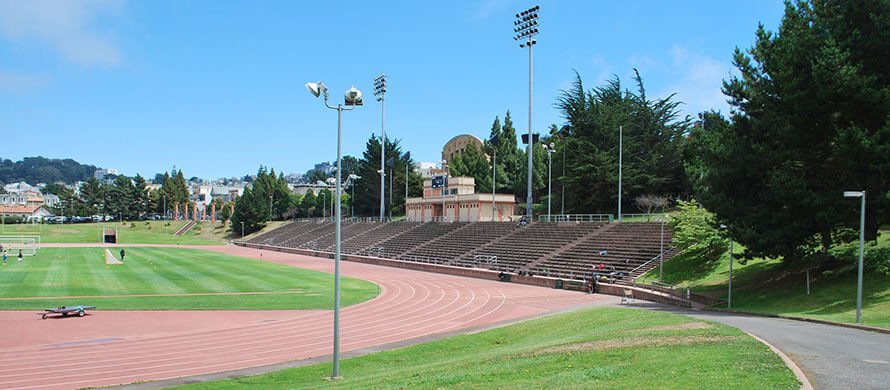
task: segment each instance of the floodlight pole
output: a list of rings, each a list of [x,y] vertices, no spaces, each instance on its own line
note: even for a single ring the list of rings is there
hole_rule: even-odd
[[[536,6],[516,14],[517,19],[514,23],[514,30],[518,35],[513,38],[517,41],[522,40],[524,42],[520,44],[520,48],[528,47],[529,51],[529,113],[528,117],[529,121],[527,155],[528,155],[527,190],[527,218],[532,222],[533,214],[532,179],[533,171],[533,158],[532,154],[533,148],[532,119],[532,88],[533,74],[532,47],[536,42],[533,38],[538,32],[537,24],[539,6]]]
[[[243,240],[244,236],[244,222],[242,221],[240,221],[241,225],[241,234],[242,232],[241,237]]]
[[[492,221],[495,221],[496,209],[495,197],[496,195],[496,158],[497,146],[492,143],[493,149],[493,165],[492,182],[493,180],[492,189]]]
[[[863,284],[863,267],[864,245],[865,214],[866,200],[866,191],[844,191],[844,197],[861,197],[860,226],[860,236],[858,274],[857,295],[857,303],[856,322],[861,323],[862,288]]]
[[[337,173],[335,198],[337,203],[335,228],[336,232],[335,238],[336,242],[335,257],[334,302],[333,347],[333,367],[331,379],[339,379],[343,378],[339,374],[339,366],[340,360],[339,354],[340,344],[339,339],[340,279],[341,241],[341,192],[342,174],[341,151],[342,129],[342,111],[354,110],[356,104],[361,105],[360,94],[356,89],[359,99],[352,104],[345,108],[343,104],[339,104],[335,107],[328,104],[327,99],[328,99],[327,90],[322,83],[318,83],[315,88],[319,88],[318,93],[324,93],[325,106],[330,109],[338,110],[337,152]],[[310,87],[310,92],[316,93]]]
[[[619,165],[618,188],[618,221],[622,223],[621,207],[622,185],[622,169],[623,147],[623,126],[619,125]]]
[[[385,74],[381,74],[374,79],[375,89],[374,95],[378,96],[377,101],[381,102],[381,166],[380,171],[381,175],[380,210],[380,220],[383,221],[385,214],[385,133],[385,96],[386,78]]]

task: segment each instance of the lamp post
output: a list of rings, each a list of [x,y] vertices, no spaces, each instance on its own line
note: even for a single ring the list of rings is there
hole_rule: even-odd
[[[496,205],[495,201],[496,191],[496,156],[497,148],[499,144],[499,139],[496,133],[489,141],[489,143],[492,147],[493,152],[492,177],[492,207],[491,211],[492,217],[492,221],[496,221]]]
[[[341,199],[340,195],[342,175],[341,156],[342,112],[350,110],[362,105],[362,93],[354,87],[350,88],[345,94],[345,109],[344,104],[339,104],[335,107],[328,104],[328,99],[327,88],[322,82],[306,84],[307,89],[316,97],[324,94],[324,103],[327,108],[337,110],[338,114],[337,149],[337,167],[336,190],[335,195],[337,206],[336,212],[337,214],[335,232],[336,247],[335,252],[334,305],[333,342],[333,367],[331,379],[337,379],[341,378],[339,374],[339,319],[340,297],[340,269],[341,247],[341,220],[340,216],[341,210],[340,205]]]
[[[548,160],[548,204],[547,221],[551,223],[551,172],[552,162],[551,155],[555,150],[555,144],[551,142],[549,145],[545,144],[543,149],[547,152]]]
[[[273,196],[270,195],[270,222],[272,221],[273,217],[272,218],[273,212]]]
[[[844,191],[844,197],[861,197],[860,228],[860,237],[859,256],[858,273],[857,296],[857,303],[856,322],[860,324],[861,318],[862,290],[863,280],[863,266],[864,244],[865,214],[866,198],[866,191]]]
[[[241,237],[243,240],[244,236],[244,221],[239,222],[241,223]]]
[[[514,32],[518,34],[514,38],[515,41],[522,41],[519,46],[522,48],[528,47],[529,51],[529,130],[528,137],[529,141],[527,149],[528,161],[527,186],[527,215],[530,222],[533,216],[532,207],[532,175],[533,163],[532,152],[533,148],[532,117],[532,46],[537,43],[533,37],[538,34],[538,17],[539,5],[531,8],[516,14],[516,21],[514,21]]]
[[[375,90],[373,94],[377,97],[377,101],[381,102],[381,171],[380,169],[381,177],[380,213],[380,220],[383,221],[385,213],[385,206],[384,202],[385,194],[385,172],[384,168],[385,152],[385,103],[386,81],[386,74],[379,74],[374,80]]]
[[[727,309],[731,309],[731,301],[732,283],[733,261],[733,240],[730,234],[729,236],[730,241],[729,254],[729,271],[728,290]],[[723,229],[727,229],[728,227],[722,224],[719,226]]]
[[[354,184],[355,180],[360,179],[361,177],[354,174],[350,174],[347,179],[349,181],[351,189],[352,189],[352,195],[350,200],[351,208],[351,217],[354,218]]]
[[[445,222],[446,220],[446,216],[447,214],[445,206],[445,197],[447,193],[447,185],[443,186],[443,187],[441,191],[442,201],[442,221]],[[448,162],[445,160],[441,160],[442,168],[444,174],[445,172],[446,178],[446,182],[447,180],[447,172]]]
[[[621,207],[622,185],[622,168],[623,146],[623,126],[619,125],[619,164],[618,187],[618,221],[622,223]]]

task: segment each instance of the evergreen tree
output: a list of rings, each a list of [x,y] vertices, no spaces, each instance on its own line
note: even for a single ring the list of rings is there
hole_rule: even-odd
[[[735,108],[730,125],[707,130],[701,139],[701,182],[699,196],[703,204],[728,225],[734,238],[746,246],[745,257],[781,257],[787,261],[807,259],[820,252],[823,258],[834,243],[833,238],[841,227],[858,227],[859,202],[841,197],[842,190],[867,190],[866,238],[875,239],[879,225],[890,222],[890,118],[890,29],[890,2],[878,0],[856,0],[787,2],[783,19],[777,33],[767,32],[762,25],[757,29],[755,45],[744,53],[737,48],[733,59],[741,75],[724,82],[723,88]]]

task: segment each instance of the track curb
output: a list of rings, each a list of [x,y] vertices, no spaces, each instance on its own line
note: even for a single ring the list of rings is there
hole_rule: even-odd
[[[890,334],[890,329],[869,326],[839,322],[801,317],[780,315],[776,314],[749,312],[715,308],[702,308],[701,311],[708,311],[728,313],[762,317],[783,319],[806,322],[816,323],[826,325],[842,327],[875,332],[886,334]]]
[[[792,371],[801,384],[800,390],[813,390],[814,388],[811,383],[802,370],[792,359],[779,349],[763,339],[749,332],[744,332],[748,335],[770,348],[775,354],[779,356]]]

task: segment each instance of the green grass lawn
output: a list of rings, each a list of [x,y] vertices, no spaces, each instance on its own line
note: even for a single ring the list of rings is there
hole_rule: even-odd
[[[93,305],[104,310],[195,310],[328,309],[333,307],[333,275],[279,264],[202,250],[179,248],[137,248],[126,248],[124,265],[105,265],[104,248],[42,248],[34,257],[28,257],[20,264],[11,256],[6,266],[0,266],[0,298],[178,294],[255,292],[268,292],[263,294],[179,296],[120,297],[0,300],[0,309],[17,310],[79,305]],[[378,292],[378,287],[373,283],[346,277],[341,279],[341,303],[346,306],[373,298]],[[112,253],[118,258],[120,248],[112,248]]]
[[[800,269],[788,269],[780,260],[759,258],[748,261],[744,266],[736,261],[733,266],[733,283],[732,308],[736,310],[811,318],[855,324],[857,279],[855,273],[837,275],[812,272],[809,296],[806,290],[806,272]],[[709,263],[683,253],[664,264],[664,282],[690,287],[695,292],[706,293],[722,299],[727,299],[729,271],[729,257],[727,252],[717,260]],[[863,286],[862,324],[890,329],[890,278],[866,273]],[[879,246],[890,245],[890,234],[884,231],[879,240]],[[657,267],[642,277],[648,279],[658,280]],[[736,243],[734,247],[734,253],[741,253],[744,249]]]
[[[185,389],[308,389],[325,388],[348,389],[449,389],[453,388],[540,389],[651,389],[674,388],[723,389],[734,388],[797,389],[801,385],[781,360],[765,346],[735,328],[673,314],[631,309],[593,308],[517,324],[476,334],[459,336],[400,349],[343,360],[339,371],[344,379],[330,382],[322,379],[331,375],[331,363],[284,370],[261,375],[177,387]]]

